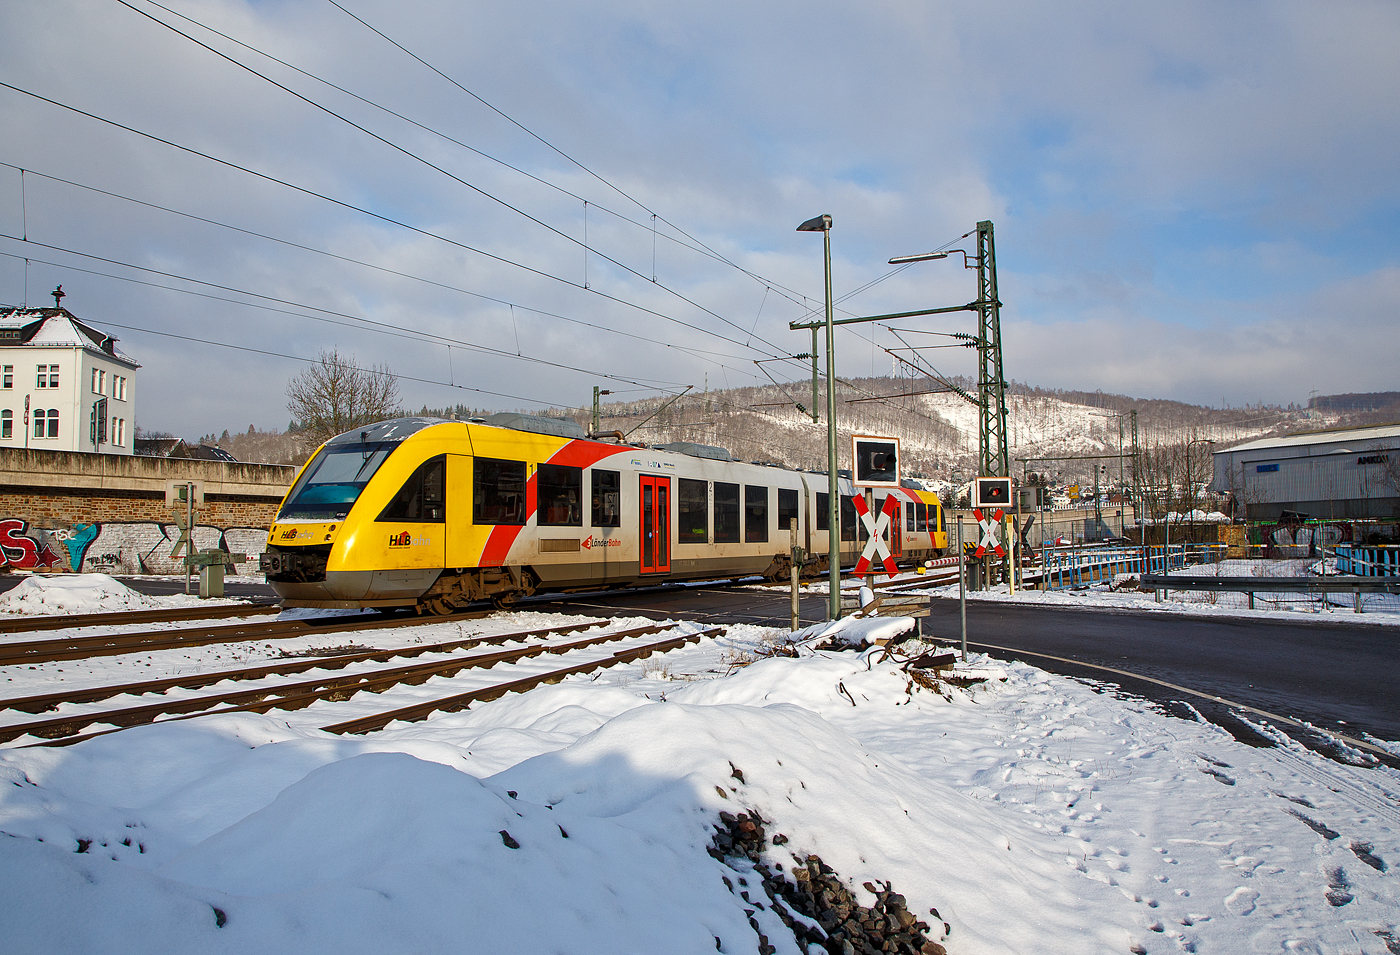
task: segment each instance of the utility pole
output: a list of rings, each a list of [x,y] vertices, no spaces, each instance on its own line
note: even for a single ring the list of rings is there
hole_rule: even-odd
[[[1009,477],[1009,447],[1007,437],[1007,416],[999,312],[993,229],[992,221],[977,222],[977,243],[978,299],[976,303],[979,320],[978,332],[980,424],[979,429],[980,475],[992,477]]]
[[[613,394],[610,390],[600,390],[600,386],[593,386],[592,420],[591,421],[592,425],[590,435],[596,436],[599,432],[600,424],[600,396]]]

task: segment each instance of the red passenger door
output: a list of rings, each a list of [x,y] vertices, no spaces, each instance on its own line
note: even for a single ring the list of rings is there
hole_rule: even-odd
[[[640,477],[640,572],[644,574],[668,573],[670,569],[669,540],[669,500],[670,478],[645,475]]]
[[[903,556],[902,535],[904,529],[903,514],[903,508],[914,507],[910,502],[897,502],[897,508],[891,519],[892,547],[892,557],[899,558]]]

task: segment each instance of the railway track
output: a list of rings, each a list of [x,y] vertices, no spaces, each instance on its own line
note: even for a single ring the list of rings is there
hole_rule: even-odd
[[[277,603],[261,602],[234,606],[194,607],[165,610],[133,611],[63,615],[11,616],[0,620],[0,633],[22,633],[35,631],[153,623],[255,616],[279,613],[282,608]]]
[[[495,612],[487,609],[428,618],[409,616],[389,616],[373,613],[349,617],[304,618],[211,627],[158,630],[22,641],[0,645],[0,666],[20,665],[225,643],[291,638],[324,632],[348,632],[371,629],[388,629],[432,623],[449,623],[483,618]]]
[[[434,661],[321,676],[308,680],[238,689],[200,696],[160,700],[111,710],[88,710],[27,722],[0,726],[0,742],[28,735],[45,738],[38,746],[65,745],[150,722],[188,719],[213,713],[258,712],[300,709],[319,701],[344,701],[363,691],[382,693],[400,684],[417,685],[435,677],[452,677],[464,670],[515,664],[546,654],[562,655],[674,629],[668,626],[649,626],[602,633],[572,641],[535,643],[499,651],[468,653]],[[563,633],[575,633],[605,625],[607,620],[523,632],[467,637],[437,644],[396,649],[359,651],[187,676],[0,701],[0,708],[32,713],[124,695],[146,695],[234,680],[243,682],[319,669],[344,669],[360,662],[383,662],[393,658],[447,652],[454,649],[536,639]],[[454,710],[534,686],[676,648],[723,631],[713,628],[604,654],[589,654],[571,666],[534,673],[515,679],[325,727],[335,733],[366,733],[396,720],[419,720],[438,710]],[[95,725],[116,727],[83,734],[82,729]]]

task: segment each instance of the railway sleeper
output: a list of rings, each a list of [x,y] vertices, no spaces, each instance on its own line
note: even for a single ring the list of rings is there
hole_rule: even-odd
[[[250,711],[264,713],[273,709],[298,710],[320,700],[344,701],[363,691],[380,693],[414,678],[420,683],[436,675],[451,676],[464,669],[490,667],[502,662],[513,662],[549,651],[561,653],[626,638],[665,631],[665,626],[648,626],[609,632],[556,646],[536,645],[484,654],[477,654],[455,660],[413,665],[291,684],[282,687],[260,688],[216,695],[160,702],[119,710],[55,718],[38,722],[0,727],[0,742],[27,734],[67,744],[89,737],[74,737],[83,727],[98,723],[110,723],[124,728],[153,722],[161,715],[176,714],[173,719],[187,719],[210,714]],[[618,660],[609,656],[609,665]]]

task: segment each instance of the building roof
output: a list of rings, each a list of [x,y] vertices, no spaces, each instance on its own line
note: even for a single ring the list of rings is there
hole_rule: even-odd
[[[0,306],[0,345],[17,346],[49,346],[80,347],[99,353],[135,368],[141,365],[116,346],[117,339],[84,322],[62,307],[36,308],[19,308],[11,306]]]
[[[1400,439],[1400,422],[1382,425],[1356,428],[1330,429],[1298,433],[1285,436],[1264,438],[1238,445],[1215,453],[1226,454],[1241,451],[1294,448],[1325,444],[1356,443],[1359,450],[1365,449],[1370,443],[1389,441]]]

